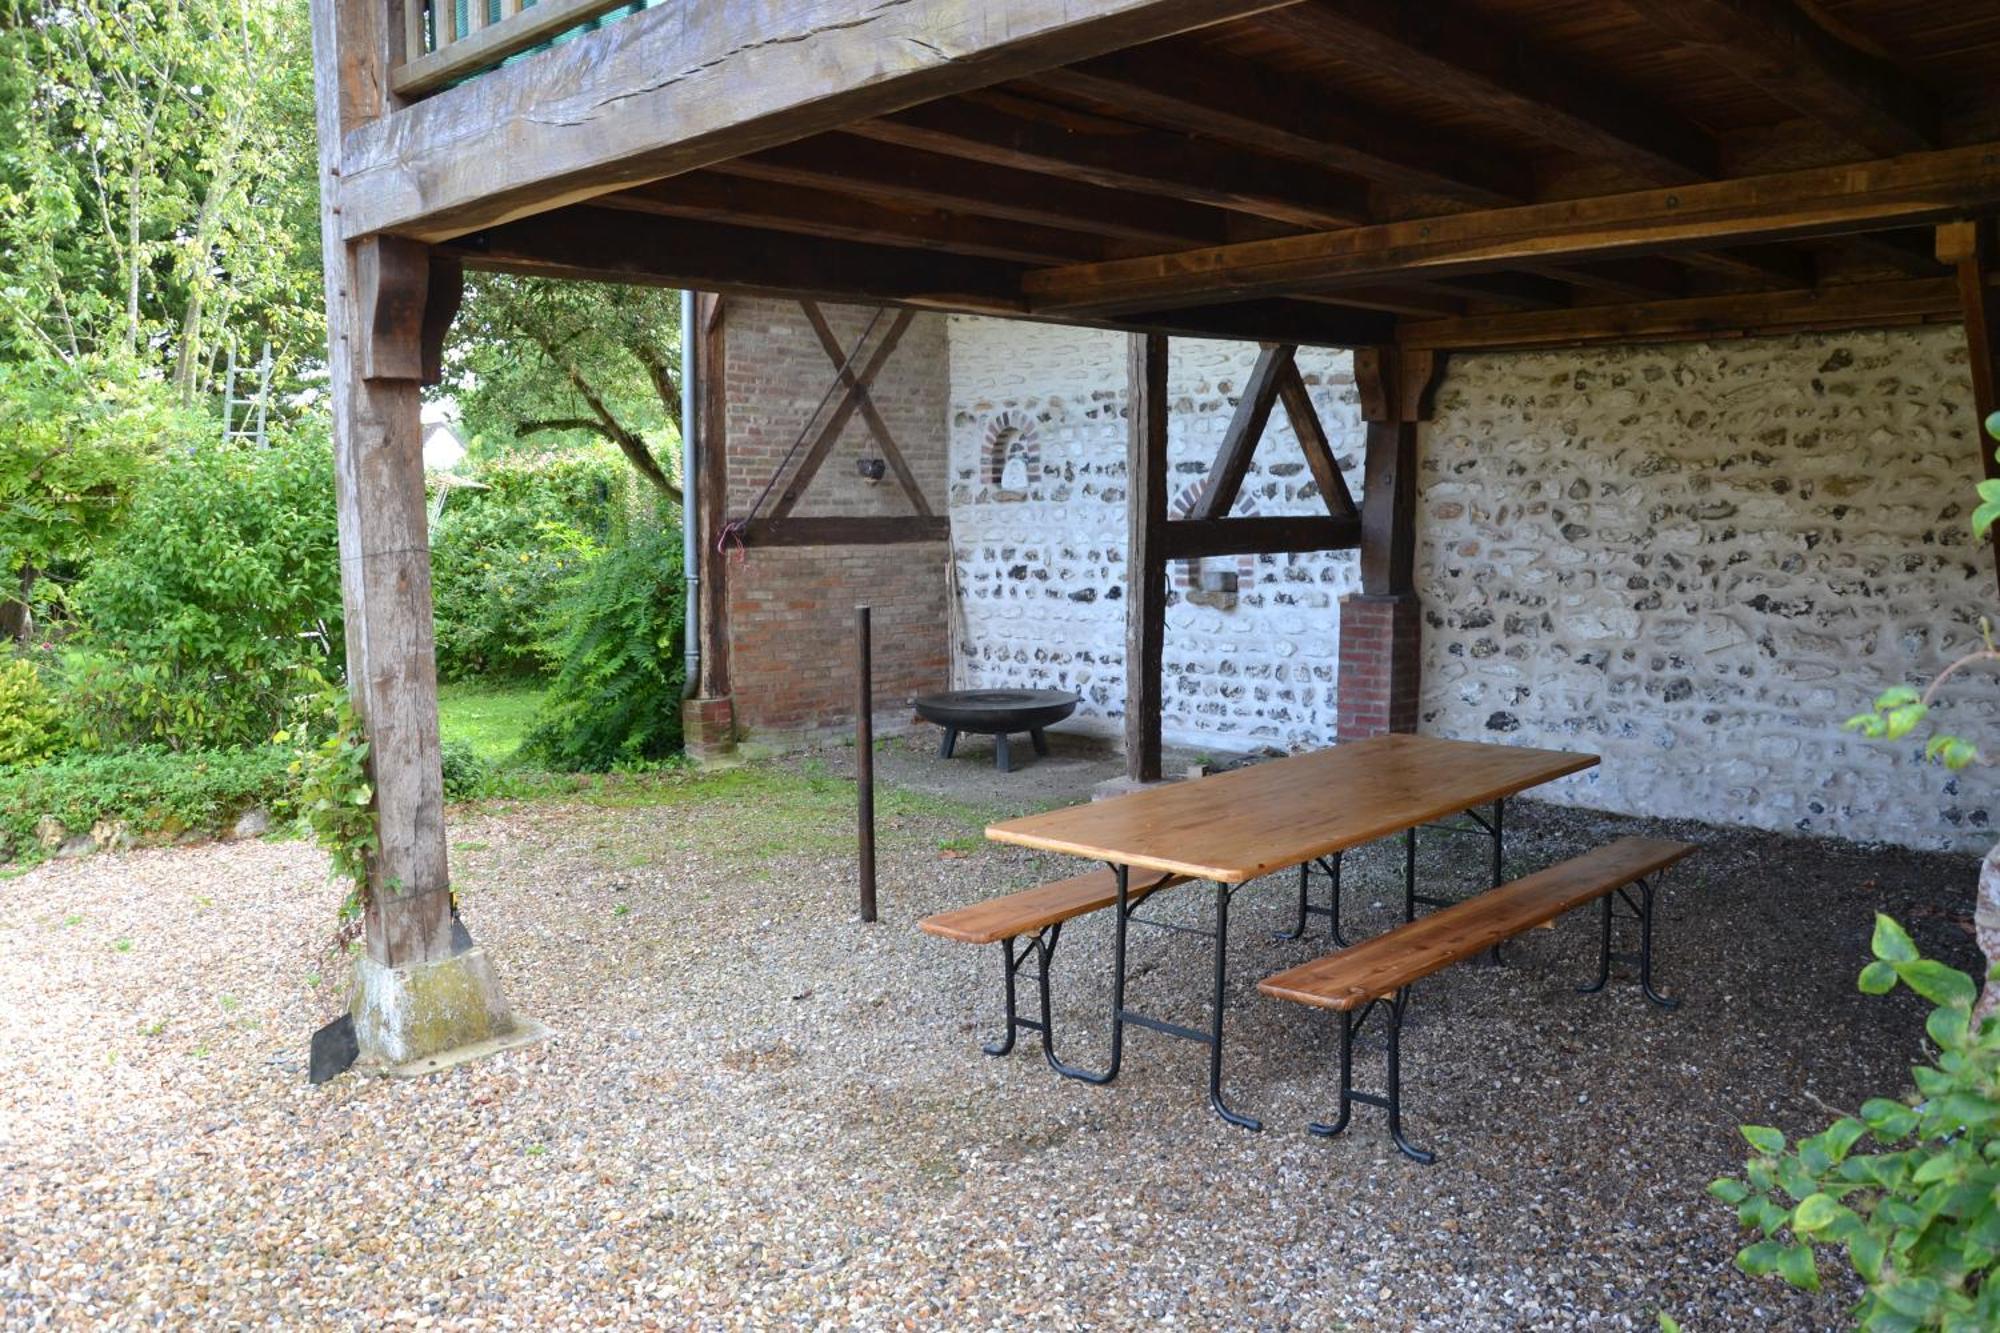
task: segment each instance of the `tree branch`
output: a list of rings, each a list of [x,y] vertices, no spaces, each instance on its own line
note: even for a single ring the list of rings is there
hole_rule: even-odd
[[[566,376],[600,423],[605,433],[647,481],[678,504],[683,502],[682,492],[665,473],[643,438],[626,428],[616,419],[595,389],[572,361],[564,363]]]

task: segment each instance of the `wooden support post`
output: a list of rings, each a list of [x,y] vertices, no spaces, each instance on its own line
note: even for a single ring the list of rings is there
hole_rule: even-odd
[[[701,328],[682,333],[702,338],[698,388],[701,440],[699,497],[704,624],[702,696],[709,698],[726,698],[730,692],[727,576],[729,563],[720,547],[727,512],[729,476],[727,456],[726,334],[724,297],[704,293],[698,304]]]
[[[862,923],[874,923],[877,919],[872,715],[873,707],[872,674],[871,608],[859,605],[856,609],[856,678],[857,690],[855,736],[858,809],[858,856],[859,916]]]
[[[1367,428],[1360,559],[1362,591],[1342,599],[1338,707],[1339,737],[1343,740],[1416,729],[1420,683],[1420,604],[1414,586],[1417,424],[1428,418],[1443,359],[1438,354],[1386,348],[1356,351],[1355,374]]]
[[[1937,257],[1955,269],[1963,317],[1977,421],[1972,430],[1986,480],[2000,478],[2000,461],[1995,452],[2000,443],[1987,434],[1984,423],[2000,409],[2000,296],[1992,285],[1993,256],[1989,222],[1962,221],[1939,226],[1937,234]],[[1995,557],[1996,579],[2000,579],[2000,524],[1991,533]]]
[[[390,1065],[435,1058],[455,1048],[519,1033],[484,956],[456,926],[449,884],[443,809],[425,487],[421,449],[420,384],[426,374],[426,348],[439,343],[457,294],[453,266],[443,268],[434,304],[430,247],[395,237],[343,238],[341,152],[347,132],[390,111],[386,73],[401,53],[402,26],[380,0],[315,0],[312,4],[337,508],[350,694],[369,741],[379,845],[369,864],[371,900],[364,923],[365,955],[358,961],[353,1013],[361,1060]]]
[[[1157,781],[1161,776],[1162,663],[1166,588],[1165,530],[1167,523],[1168,452],[1167,337],[1156,334],[1134,334],[1129,336],[1127,490],[1128,520],[1126,611],[1126,696],[1125,747],[1128,777],[1135,782]]]

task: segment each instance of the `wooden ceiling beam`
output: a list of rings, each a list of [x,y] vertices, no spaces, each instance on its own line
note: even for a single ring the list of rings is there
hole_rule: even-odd
[[[1021,318],[1028,316],[1019,292],[1020,266],[997,261],[654,216],[632,211],[581,205],[465,235],[439,246],[439,254],[475,269],[549,278],[685,288],[728,293],[882,304]],[[1057,318],[1054,322],[1197,337],[1283,341],[1331,348],[1375,345],[1392,339],[1396,320],[1388,314],[1289,300],[1266,300],[1209,306],[1193,303],[1127,320]]]
[[[1013,114],[972,100],[955,99],[912,108],[895,115],[850,126],[848,133],[875,141],[1103,187],[1190,201],[1314,229],[1370,221],[1368,189],[1359,182],[1184,134],[1084,116],[1056,120]]]
[[[1032,308],[1045,312],[1118,312],[1171,303],[1243,299],[1298,287],[1324,289],[1338,283],[1370,284],[1514,269],[1526,264],[1558,264],[1841,235],[1930,223],[2000,207],[2000,144],[1985,144],[1862,163],[1559,202],[1463,213],[1029,273],[1023,283]]]
[[[1524,43],[1517,35],[1495,29],[1446,0],[1410,5],[1397,0],[1311,0],[1256,16],[1253,24],[1396,79],[1520,134],[1583,157],[1616,165],[1644,183],[1670,185],[1712,179],[1719,173],[1716,144],[1703,131],[1618,90],[1601,86],[1590,76]]]
[[[595,206],[866,243],[940,251],[1035,265],[1086,261],[1107,256],[1103,239],[1087,233],[920,206],[898,205],[826,190],[704,171],[683,175],[597,198]]]
[[[1956,318],[1958,293],[1951,278],[1830,286],[1815,292],[1755,292],[1635,304],[1580,307],[1569,310],[1404,322],[1397,337],[1405,347],[1436,350],[1527,349],[1614,343],[1687,340],[1886,326]]]
[[[388,231],[434,242],[628,186],[677,174],[895,110],[1254,13],[1282,0],[1011,0],[1004,5],[948,0],[858,0],[851,4],[673,4],[650,8],[347,130],[334,157],[342,180],[340,235],[348,240]]]
[[[1855,48],[1819,24],[1792,0],[1621,0],[1624,5],[1676,40],[1702,48],[1711,58],[1757,85],[1777,100],[1876,154],[1891,155],[1928,150],[1940,143],[1938,110],[1928,92],[1884,61]]]
[[[1116,107],[1139,118],[1183,132],[1208,135],[1360,177],[1403,190],[1484,207],[1532,197],[1532,174],[1527,164],[1471,142],[1411,132],[1393,116],[1344,102],[1318,80],[1289,74],[1211,48],[1145,48],[1038,74],[1031,83],[1064,95]]]
[[[1149,198],[1023,171],[870,142],[848,135],[831,135],[715,165],[718,173],[777,183],[859,194],[896,203],[946,209],[1041,226],[1065,227],[1156,246],[1174,247],[1219,242],[1226,237],[1223,213],[1184,202]]]

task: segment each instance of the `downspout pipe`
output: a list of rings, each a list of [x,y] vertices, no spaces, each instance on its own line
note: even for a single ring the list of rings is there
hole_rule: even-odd
[[[698,349],[700,341],[696,292],[685,289],[681,295],[681,392],[683,572],[686,601],[684,617],[685,649],[685,675],[682,699],[692,699],[699,694],[701,672],[699,507],[700,445],[699,436]]]

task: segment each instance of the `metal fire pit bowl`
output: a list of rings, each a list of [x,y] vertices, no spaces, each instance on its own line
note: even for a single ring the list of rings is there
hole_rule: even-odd
[[[947,691],[920,696],[911,701],[919,715],[945,729],[939,750],[939,758],[951,758],[960,732],[994,735],[995,741],[995,764],[1001,772],[1012,772],[1009,733],[1028,732],[1037,755],[1049,753],[1043,728],[1069,717],[1080,702],[1080,695],[1058,690],[1000,690]]]

